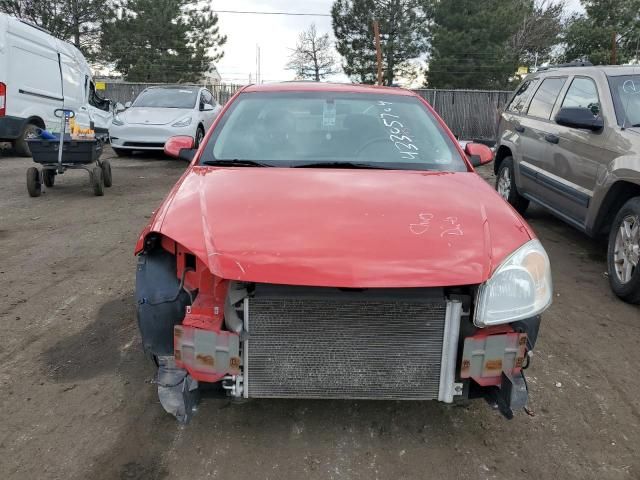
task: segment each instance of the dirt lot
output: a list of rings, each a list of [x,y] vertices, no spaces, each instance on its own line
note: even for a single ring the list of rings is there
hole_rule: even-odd
[[[142,354],[134,318],[133,291],[135,261],[132,252],[139,230],[186,166],[180,162],[148,156],[113,160],[114,186],[101,198],[92,196],[86,173],[72,172],[41,198],[29,198],[25,186],[25,172],[31,161],[0,154],[0,320],[4,333],[0,350],[0,478],[5,479],[263,479],[494,479],[640,479],[640,399],[638,341],[640,334],[640,310],[614,299],[607,285],[604,248],[539,209],[532,208],[528,218],[551,256],[556,290],[555,303],[546,315],[529,375],[533,416],[522,413],[508,422],[481,400],[468,407],[449,407],[432,402],[258,401],[233,406],[224,400],[205,397],[192,424],[182,428],[159,406],[152,381],[154,370]]]

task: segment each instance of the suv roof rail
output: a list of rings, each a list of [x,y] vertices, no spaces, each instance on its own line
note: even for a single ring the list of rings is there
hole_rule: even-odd
[[[544,71],[556,68],[560,68],[581,67],[590,67],[594,65],[588,61],[573,61],[573,62],[551,65],[543,67],[539,67],[536,71]]]

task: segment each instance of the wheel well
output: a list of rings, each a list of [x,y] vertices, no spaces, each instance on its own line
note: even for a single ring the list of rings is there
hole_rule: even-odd
[[[26,123],[35,125],[41,129],[45,129],[46,127],[45,122],[39,117],[34,116],[34,117],[29,117]]]
[[[497,151],[495,155],[494,166],[494,173],[497,174],[499,170],[500,166],[505,157],[512,156],[511,150],[508,147],[504,146],[500,146]]]
[[[640,185],[625,181],[618,181],[611,186],[604,199],[597,215],[593,230],[594,234],[599,235],[605,235],[609,232],[615,216],[620,208],[630,199],[640,195]]]
[[[206,132],[204,126],[202,123],[199,123],[198,128],[202,129],[205,134]]]

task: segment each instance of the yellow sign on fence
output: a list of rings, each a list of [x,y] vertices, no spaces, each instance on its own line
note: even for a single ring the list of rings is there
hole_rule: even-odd
[[[106,90],[106,83],[104,82],[96,82],[95,85],[96,90]]]

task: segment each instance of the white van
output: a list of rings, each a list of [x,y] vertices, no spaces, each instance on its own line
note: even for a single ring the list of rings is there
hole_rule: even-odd
[[[84,128],[90,127],[92,122],[97,135],[106,135],[113,116],[111,102],[100,97],[96,92],[89,65],[83,55],[75,46],[55,38],[44,30],[16,18],[0,13],[0,141],[10,141],[19,155],[30,156],[25,138],[38,127],[54,132],[60,131],[60,119],[55,117],[54,111],[62,107],[76,111],[76,121]]]

